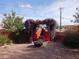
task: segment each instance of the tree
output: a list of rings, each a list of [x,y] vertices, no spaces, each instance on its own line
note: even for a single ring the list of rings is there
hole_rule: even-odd
[[[76,11],[75,15],[72,15],[76,18],[75,19],[74,23],[79,23],[79,8],[76,8],[77,11]]]
[[[16,13],[12,11],[12,12],[8,14],[4,14],[3,22],[5,30],[12,32],[15,32],[16,30],[20,30],[24,29],[24,25],[22,21],[23,19],[23,17],[17,16],[16,17]]]

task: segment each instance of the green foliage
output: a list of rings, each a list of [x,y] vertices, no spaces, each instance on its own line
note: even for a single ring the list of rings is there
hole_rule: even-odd
[[[12,13],[6,14],[4,14],[3,22],[4,26],[4,27],[7,31],[14,32],[17,30],[22,30],[24,27],[24,25],[22,21],[23,19],[23,17],[16,16],[16,13],[12,11]]]
[[[24,30],[17,32],[17,31],[10,34],[9,38],[13,41],[11,42],[17,44],[27,43],[31,43],[31,40],[28,38],[30,38],[25,29]]]
[[[79,33],[75,32],[68,32],[64,34],[66,35],[65,36],[63,44],[68,47],[73,48],[79,48]]]
[[[23,25],[22,19],[24,18],[17,16],[14,21],[14,24],[17,30],[23,30],[24,26]]]
[[[75,17],[75,21],[73,22],[78,23],[79,23],[79,8],[76,8],[77,11],[76,11],[75,15],[72,15]]]
[[[0,36],[0,45],[8,44],[12,43],[10,42],[12,41],[5,36]]]

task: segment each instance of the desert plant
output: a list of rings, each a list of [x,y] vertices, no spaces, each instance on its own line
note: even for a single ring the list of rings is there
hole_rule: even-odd
[[[0,45],[9,44],[11,43],[11,41],[8,37],[4,36],[0,36]]]
[[[76,8],[76,10],[75,15],[73,15],[75,18],[74,23],[79,23],[79,8]]]
[[[75,32],[68,32],[66,33],[65,34],[64,40],[63,44],[68,47],[73,48],[79,48],[79,33]]]
[[[9,35],[10,39],[14,40],[12,39],[15,36],[16,37],[16,40],[23,39],[19,37],[20,33],[24,29],[24,23],[22,21],[23,20],[23,17],[17,16],[15,12],[12,11],[11,13],[8,13],[8,14],[4,14],[3,23],[4,24],[4,28],[7,32],[10,32],[11,34]],[[12,33],[16,33],[12,35]],[[13,37],[11,38],[11,37]]]
[[[24,25],[22,21],[23,19],[23,17],[17,16],[16,17],[16,13],[12,11],[12,13],[6,14],[4,14],[3,22],[4,26],[5,29],[10,32],[15,32],[17,30],[23,30],[24,29]]]
[[[27,32],[24,28],[24,30],[17,32],[17,31],[10,34],[9,38],[12,40],[12,43],[19,44],[28,43],[32,42],[29,40],[29,35],[28,37]]]

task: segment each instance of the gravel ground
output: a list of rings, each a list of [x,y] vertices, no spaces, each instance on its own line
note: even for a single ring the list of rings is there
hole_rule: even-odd
[[[79,50],[77,49],[70,49],[63,47],[60,43],[56,42],[58,43],[53,42],[55,43],[51,43],[47,45],[43,46],[39,48],[35,48],[34,49],[33,44],[13,44],[0,47],[0,59],[79,59]]]

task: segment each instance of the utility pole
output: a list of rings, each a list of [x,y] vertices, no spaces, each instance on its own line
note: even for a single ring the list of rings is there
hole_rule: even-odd
[[[60,30],[61,32],[62,24],[62,7],[58,8],[60,9]]]

